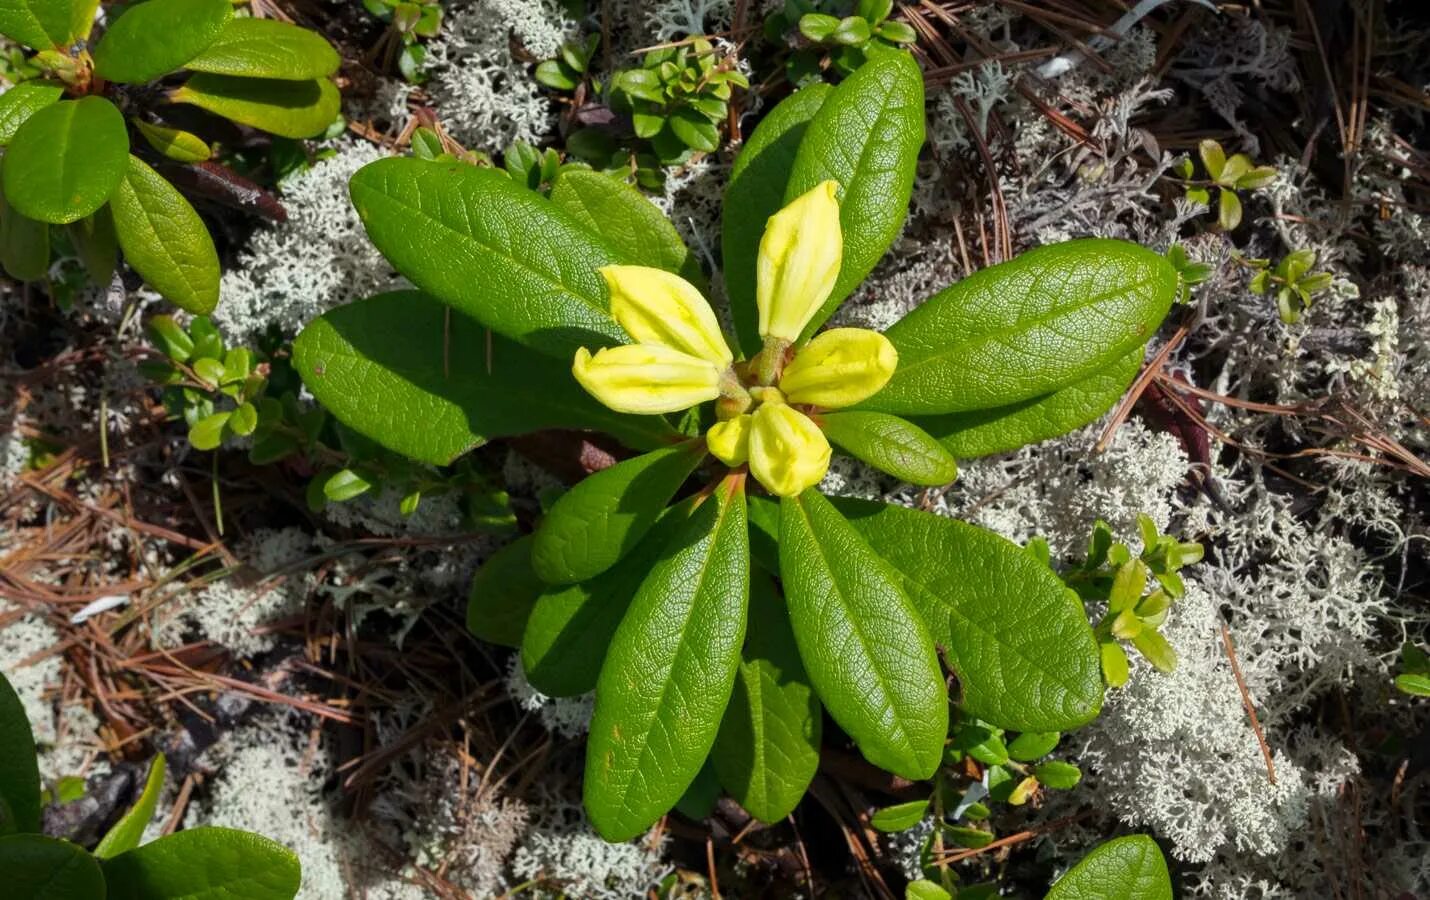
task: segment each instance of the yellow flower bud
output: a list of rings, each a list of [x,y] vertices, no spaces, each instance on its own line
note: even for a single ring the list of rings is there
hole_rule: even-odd
[[[882,334],[871,330],[855,328],[835,328],[821,333],[799,350],[780,378],[780,388],[789,402],[835,408],[856,404],[878,392],[891,378],[897,366],[898,355],[891,342]]]
[[[634,344],[599,350],[594,356],[585,348],[578,349],[572,368],[574,376],[586,390],[607,407],[620,412],[640,414],[661,414],[683,410],[718,397],[722,368],[714,363],[658,344]]]
[[[749,414],[741,414],[734,417],[717,423],[708,430],[706,436],[707,450],[731,468],[744,464],[749,458],[749,439],[753,417]]]
[[[609,289],[611,315],[637,343],[658,344],[713,362],[723,368],[731,363],[733,358],[713,309],[696,287],[677,275],[657,268],[638,266],[606,266],[599,270]]]
[[[794,496],[821,481],[828,468],[831,456],[831,448],[823,433],[809,417],[787,405],[766,403],[754,413],[749,441],[749,464],[751,473],[770,492],[779,496]]]
[[[769,219],[759,249],[757,264],[757,301],[760,335],[796,342],[802,331],[832,292],[841,267],[843,245],[837,194],[839,183],[827,180],[794,200]]]

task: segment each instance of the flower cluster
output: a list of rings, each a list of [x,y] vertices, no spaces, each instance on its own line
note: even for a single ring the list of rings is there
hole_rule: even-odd
[[[835,180],[821,183],[770,218],[760,244],[757,271],[758,322],[764,348],[750,360],[737,361],[707,300],[687,281],[667,271],[642,266],[607,266],[600,270],[609,288],[611,314],[636,343],[591,352],[582,347],[575,356],[572,372],[585,389],[609,408],[626,413],[657,415],[678,412],[714,399],[716,422],[705,432],[708,451],[731,468],[745,466],[770,493],[791,497],[820,482],[828,468],[832,450],[812,413],[856,404],[878,392],[893,375],[898,355],[889,340],[877,332],[854,328],[833,328],[797,347],[801,334],[832,293],[841,266],[843,244]]]

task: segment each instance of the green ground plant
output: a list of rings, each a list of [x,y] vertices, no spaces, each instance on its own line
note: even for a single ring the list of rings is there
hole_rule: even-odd
[[[49,275],[52,243],[67,243],[95,284],[108,285],[121,252],[125,261],[165,298],[190,312],[209,313],[219,301],[219,264],[213,241],[193,206],[161,173],[165,167],[205,164],[213,153],[209,143],[176,123],[175,106],[190,106],[235,123],[289,138],[313,137],[326,131],[339,116],[339,94],[330,77],[340,65],[337,52],[319,34],[284,22],[235,16],[229,0],[155,0],[109,9],[109,27],[95,39],[92,34],[98,0],[22,0],[0,7],[0,33],[33,51],[25,60],[33,76],[0,95],[0,265],[18,281],[40,281]],[[181,83],[170,78],[180,72],[190,73]]]
[[[8,680],[0,673],[0,872],[4,875],[5,895],[25,900],[187,900],[227,897],[249,900],[290,900],[298,894],[301,878],[300,860],[286,848],[257,834],[225,828],[205,827],[186,829],[143,844],[143,835],[157,807],[165,773],[165,757],[161,754],[153,759],[140,797],[91,850],[41,833],[42,791],[33,736],[23,708]]]

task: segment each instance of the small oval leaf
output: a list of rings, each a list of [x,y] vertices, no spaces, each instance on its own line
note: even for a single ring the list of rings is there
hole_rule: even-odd
[[[198,55],[186,61],[185,68],[195,71],[243,77],[288,80],[304,80],[326,78],[336,72],[340,64],[339,56],[330,43],[315,31],[275,19],[261,19],[250,17],[235,17],[229,21],[215,39]]]
[[[901,832],[913,827],[923,820],[928,811],[929,805],[927,800],[908,802],[882,808],[874,812],[870,818],[870,825],[876,830],[887,833]]]
[[[19,83],[0,95],[0,146],[8,145],[21,125],[36,112],[57,102],[63,95],[63,86],[51,82],[32,80]]]
[[[858,410],[820,414],[817,419],[829,440],[850,455],[884,472],[910,484],[929,486],[940,486],[955,481],[958,472],[956,460],[936,439],[913,423],[889,414]]]
[[[1107,841],[1093,850],[1054,884],[1046,895],[1045,900],[1170,900],[1173,896],[1171,881],[1165,858],[1156,843],[1147,835],[1132,835]]]
[[[189,312],[205,314],[215,309],[219,299],[220,273],[216,249],[205,225],[188,201],[167,181],[137,157],[130,156],[127,174],[114,194],[111,207],[118,242],[129,265],[164,297]]]
[[[10,205],[31,219],[54,224],[66,224],[91,214],[109,200],[124,177],[129,144],[123,117],[110,101],[92,96],[78,100],[57,102],[33,113],[14,135],[3,160],[3,190]]]
[[[211,152],[209,145],[197,136],[189,132],[135,119],[134,124],[149,145],[169,159],[185,163],[201,162],[210,158]]]
[[[886,332],[899,354],[899,367],[886,387],[862,407],[900,414],[938,414],[1003,406],[1054,392],[1114,365],[1149,340],[1166,315],[1176,293],[1177,273],[1163,256],[1130,242],[1092,237],[1036,248],[1010,261],[981,270],[933,296]]]
[[[297,81],[274,79],[245,78],[198,72],[171,95],[174,102],[191,104],[238,123],[277,135],[295,139],[311,138],[321,134],[334,123],[339,113],[340,98],[336,85],[325,79]]]
[[[189,900],[293,900],[302,881],[299,859],[282,845],[256,834],[224,828],[202,827],[176,832],[103,862],[103,874],[108,886],[107,900],[160,900],[166,898]]]
[[[0,838],[0,873],[5,874],[5,896],[33,900],[106,900],[106,884],[98,862],[82,848],[68,842],[37,834],[15,834]],[[108,898],[116,896],[110,891]]]
[[[704,765],[731,693],[745,633],[750,570],[744,493],[726,481],[685,521],[673,543],[674,551],[656,563],[638,591],[611,644],[599,678],[586,759],[583,800],[593,826],[608,841],[627,841],[644,831],[679,801]]]
[[[535,531],[532,553],[533,569],[548,584],[570,584],[603,573],[632,550],[654,523],[677,490],[704,457],[703,442],[693,441],[665,448],[624,461],[585,478],[559,498]]]
[[[147,0],[130,6],[107,28],[94,51],[95,73],[108,80],[123,83],[138,83],[152,81],[179,69],[216,40],[232,17],[232,4],[225,0]]]

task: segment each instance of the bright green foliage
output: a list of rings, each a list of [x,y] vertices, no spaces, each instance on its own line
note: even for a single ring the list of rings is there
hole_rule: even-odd
[[[922,821],[928,811],[929,805],[927,800],[905,802],[878,810],[870,817],[870,825],[878,831],[892,833],[907,830]]]
[[[568,167],[556,177],[550,193],[551,202],[564,210],[593,234],[603,239],[624,259],[632,263],[675,272],[698,286],[705,280],[698,261],[669,220],[648,199],[622,181],[588,170]]]
[[[0,33],[18,43],[42,50],[62,48],[87,33],[91,24],[94,7],[94,0],[3,0],[0,4]],[[89,18],[84,15],[87,10]]]
[[[331,45],[315,32],[278,20],[243,17],[231,19],[202,53],[188,60],[185,67],[195,71],[241,77],[303,81],[326,78],[336,73],[341,60]]]
[[[107,202],[125,175],[128,140],[123,118],[113,104],[99,97],[87,97],[80,100],[56,102],[32,114],[12,138],[3,160],[3,188],[8,203],[23,215],[41,222],[64,224],[89,215]]]
[[[1280,318],[1287,325],[1297,323],[1304,312],[1312,305],[1315,295],[1324,291],[1331,286],[1334,277],[1328,272],[1313,272],[1317,256],[1313,249],[1301,249],[1292,252],[1272,266],[1265,260],[1243,260],[1257,271],[1250,283],[1251,292],[1258,294],[1274,293]]]
[[[1233,154],[1229,159],[1220,143],[1210,138],[1199,143],[1198,152],[1207,177],[1200,180],[1194,178],[1195,170],[1191,159],[1182,159],[1179,168],[1188,200],[1210,206],[1212,188],[1217,190],[1217,211],[1219,227],[1226,231],[1234,230],[1241,222],[1243,211],[1238,191],[1265,187],[1276,179],[1278,172],[1274,166],[1256,166],[1246,154]]]
[[[198,56],[218,38],[232,15],[232,5],[226,0],[149,0],[129,6],[108,28],[94,50],[95,73],[107,80],[124,83],[140,83],[154,80],[177,70]]]
[[[112,197],[111,208],[118,242],[128,263],[162,294],[183,309],[200,314],[211,312],[218,304],[220,272],[217,255],[212,239],[192,206],[170,183],[137,157],[129,156],[127,173]]]
[[[895,572],[822,495],[812,491],[781,502],[780,567],[790,614],[800,652],[811,680],[832,717],[854,739],[867,759],[884,769],[911,779],[928,778],[939,762],[947,722],[948,708],[941,674],[930,636]]]
[[[322,78],[298,81],[270,78],[239,77],[200,72],[173,93],[174,102],[191,104],[236,122],[284,137],[299,139],[319,136],[331,125],[339,114],[340,98],[336,87],[332,82]]]
[[[62,86],[46,82],[26,81],[16,85],[0,95],[0,146],[8,144],[20,127],[36,112],[60,100],[64,90]]]
[[[890,17],[894,10],[893,0],[861,0],[855,5],[842,0],[786,0],[783,7],[765,20],[764,33],[769,40],[779,42],[796,27],[799,35],[815,46],[798,50],[786,60],[786,72],[792,83],[803,84],[821,76],[821,58],[827,56],[833,70],[846,78],[858,69],[874,51],[915,43],[918,34],[908,22]]]
[[[538,83],[555,90],[574,91],[578,85],[587,75],[593,55],[600,42],[600,34],[593,34],[582,40],[564,41],[557,57],[542,62],[537,66],[534,74]]]
[[[374,49],[373,56],[381,59],[383,70],[390,70],[395,57],[399,72],[411,83],[419,84],[427,80],[423,68],[427,54],[425,47],[420,43],[421,39],[434,37],[439,33],[443,19],[443,8],[438,0],[362,0],[368,12],[388,24],[388,29]]]
[[[1133,835],[1112,840],[1098,846],[1052,886],[1044,900],[1171,900],[1173,892],[1166,861],[1156,843],[1146,835]]]
[[[1070,241],[1034,249],[1010,261],[977,272],[934,296],[886,332],[900,354],[899,371],[883,390],[864,407],[903,414],[937,414],[1003,406],[1050,393],[1084,379],[1113,364],[1146,342],[1168,311],[1176,293],[1176,273],[1164,257],[1128,242],[1095,238]]]
[[[914,485],[940,486],[954,481],[957,476],[957,461],[936,439],[911,422],[886,413],[852,410],[824,414],[820,425],[831,442],[851,455],[880,470]]]
[[[104,861],[103,870],[108,886],[108,900],[288,900],[296,895],[301,881],[299,859],[286,848],[260,835],[224,828],[203,827],[178,832]]]
[[[736,684],[710,756],[720,783],[747,812],[765,822],[775,823],[790,814],[803,796],[818,767],[822,725],[821,703],[809,683],[789,622],[773,583],[765,573],[756,573],[751,582],[748,637],[742,655]]]
[[[98,859],[108,859],[131,850],[139,846],[146,828],[153,817],[159,798],[166,770],[166,760],[162,753],[153,758],[141,795],[137,801],[104,836],[93,852]]]
[[[1413,643],[1408,641],[1401,646],[1401,670],[1395,679],[1395,686],[1402,692],[1413,696],[1430,697],[1430,654]]]
[[[166,157],[175,161],[187,163],[205,161],[212,155],[209,146],[200,138],[188,132],[135,119],[134,124],[136,128],[149,145]]]
[[[586,808],[597,831],[610,841],[627,840],[643,832],[679,800],[699,772],[714,741],[733,686],[745,632],[750,573],[744,491],[738,482],[726,481],[682,525],[672,553],[657,562],[635,596],[630,609],[613,638],[598,684],[587,754],[584,788]]]
[[[1177,303],[1190,303],[1193,288],[1209,278],[1213,270],[1209,264],[1193,262],[1182,244],[1173,244],[1167,249],[1166,258],[1178,275]]]

